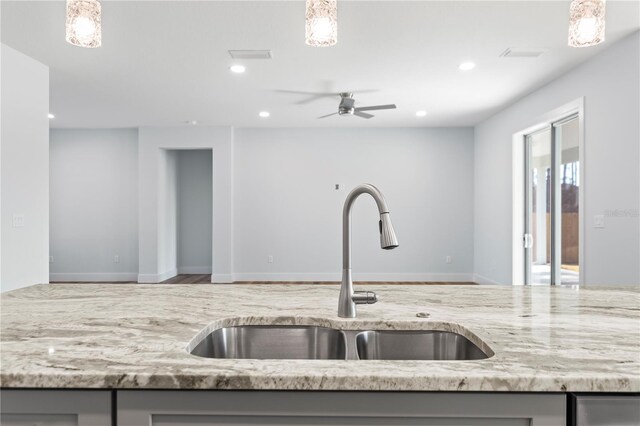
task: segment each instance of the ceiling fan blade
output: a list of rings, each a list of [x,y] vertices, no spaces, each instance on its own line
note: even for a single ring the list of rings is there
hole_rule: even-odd
[[[380,91],[377,89],[366,89],[364,90],[353,90],[350,92],[355,94],[353,95],[357,95],[361,93],[372,93]]]
[[[374,117],[374,115],[358,111],[356,111],[355,110],[354,115],[362,118],[369,119],[373,117]]]
[[[337,93],[329,92],[312,92],[304,91],[282,90],[274,90],[278,93],[290,94],[297,95],[304,95],[308,97],[295,103],[299,105],[310,103],[323,98],[334,97],[338,96]]]
[[[316,118],[319,119],[320,119],[328,117],[335,115],[336,115],[339,113],[337,112],[329,114],[322,116]]]
[[[335,96],[338,94],[334,92],[320,92],[304,91],[286,90],[279,89],[274,91],[279,93],[294,94],[303,95],[316,96]]]
[[[378,110],[391,109],[395,109],[397,105],[393,104],[390,104],[386,105],[381,105],[373,106],[359,107],[355,108],[355,111],[365,111]]]

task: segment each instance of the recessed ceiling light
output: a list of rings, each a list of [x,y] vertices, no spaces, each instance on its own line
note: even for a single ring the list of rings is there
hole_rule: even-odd
[[[243,73],[246,71],[246,67],[242,65],[237,64],[231,66],[230,69],[233,73],[239,73],[237,74]]]
[[[199,123],[195,120],[188,120],[184,122],[186,123],[184,124],[196,125]]]
[[[471,70],[475,68],[476,64],[472,62],[464,62],[459,65],[459,69],[465,71]]]
[[[418,117],[423,117],[427,115],[427,111],[421,110],[419,111],[418,111],[414,114]]]
[[[51,113],[49,113],[48,116],[49,119],[54,119],[55,117],[55,115]]]
[[[258,113],[261,118],[266,118],[270,116],[270,113],[266,111],[262,111]]]

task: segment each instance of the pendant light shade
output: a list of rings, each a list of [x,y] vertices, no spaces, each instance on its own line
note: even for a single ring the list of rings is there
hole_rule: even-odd
[[[101,3],[97,0],[67,0],[66,19],[66,41],[77,46],[89,48],[101,47]]]
[[[306,0],[306,37],[305,41],[307,45],[317,47],[332,46],[337,43],[337,0]]]
[[[570,20],[568,45],[574,47],[586,47],[599,44],[605,40],[605,0],[573,0],[570,6]]]

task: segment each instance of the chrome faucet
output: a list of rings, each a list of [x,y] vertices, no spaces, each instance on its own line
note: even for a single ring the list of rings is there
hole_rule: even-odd
[[[345,318],[355,318],[357,313],[356,308],[356,304],[372,304],[378,301],[376,294],[371,291],[364,291],[354,292],[353,289],[351,265],[351,209],[356,198],[362,194],[367,193],[373,197],[377,205],[380,215],[379,228],[381,249],[393,249],[399,246],[393,226],[391,222],[388,209],[382,193],[374,186],[370,184],[361,184],[352,190],[347,197],[343,209],[343,273],[338,308],[338,316]]]

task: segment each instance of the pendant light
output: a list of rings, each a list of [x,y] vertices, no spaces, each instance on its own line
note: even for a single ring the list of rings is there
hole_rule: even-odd
[[[306,0],[306,37],[305,41],[307,45],[318,47],[334,46],[337,42],[337,0]]]
[[[66,19],[66,41],[77,46],[89,48],[101,47],[101,3],[97,0],[67,0]]]
[[[585,47],[597,45],[605,40],[605,0],[573,0],[570,6],[570,14],[569,35],[568,44],[572,47]]]

